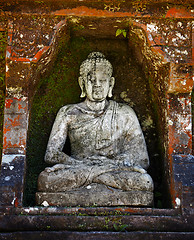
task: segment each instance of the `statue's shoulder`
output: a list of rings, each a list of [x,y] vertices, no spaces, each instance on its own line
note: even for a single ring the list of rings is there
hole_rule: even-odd
[[[128,105],[124,103],[120,103],[113,101],[112,100],[113,104],[117,105],[117,110],[119,114],[125,115],[129,116],[128,115],[132,116],[136,116],[136,115],[133,109]]]
[[[131,124],[139,125],[139,122],[137,116],[135,112],[131,107],[124,103],[116,103],[117,107],[116,108],[117,110],[115,111],[117,114],[118,119],[121,119],[126,125],[127,126],[131,126]]]
[[[64,115],[69,116],[67,115],[72,115],[72,114],[76,109],[78,104],[69,104],[67,105],[66,105],[60,108],[57,115]]]

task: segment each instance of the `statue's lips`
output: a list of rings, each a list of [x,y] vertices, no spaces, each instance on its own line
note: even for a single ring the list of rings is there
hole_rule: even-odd
[[[102,88],[95,88],[97,89],[93,89],[93,93],[96,94],[102,94],[103,90]]]

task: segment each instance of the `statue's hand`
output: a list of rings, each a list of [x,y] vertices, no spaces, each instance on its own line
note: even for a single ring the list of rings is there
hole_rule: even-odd
[[[143,174],[147,173],[147,171],[141,167],[139,166],[133,166],[134,171],[139,172]]]
[[[108,158],[104,156],[99,156],[93,155],[95,156],[91,156],[86,159],[93,160],[107,160]]]
[[[91,165],[99,164],[103,164],[101,163],[106,162],[104,161],[108,159],[107,158],[103,156],[91,156],[85,159],[85,161],[89,163],[87,164],[93,164]]]
[[[132,170],[133,171],[142,173],[143,174],[148,172],[140,166],[136,166],[131,164],[128,160],[124,160],[123,163],[124,166],[127,167],[131,168]]]
[[[128,160],[124,160],[123,163],[124,166],[127,167],[132,167],[132,165]]]
[[[49,173],[52,172],[53,172],[66,168],[68,168],[68,166],[63,164],[58,164],[54,165],[55,166],[45,168],[45,171]]]

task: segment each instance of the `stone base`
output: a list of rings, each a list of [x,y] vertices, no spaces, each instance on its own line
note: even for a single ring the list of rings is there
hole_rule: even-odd
[[[99,184],[91,184],[91,185],[74,190],[63,192],[52,193],[46,192],[36,192],[36,201],[38,205],[59,206],[81,206],[85,207],[92,206],[123,206],[121,205],[128,206],[152,206],[153,202],[153,193],[146,191],[124,191]]]

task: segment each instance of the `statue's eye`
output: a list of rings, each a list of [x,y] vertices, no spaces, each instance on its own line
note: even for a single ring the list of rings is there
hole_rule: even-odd
[[[92,83],[95,83],[96,79],[93,77],[91,77],[90,80]]]

